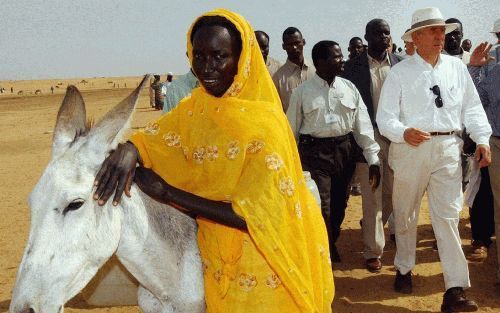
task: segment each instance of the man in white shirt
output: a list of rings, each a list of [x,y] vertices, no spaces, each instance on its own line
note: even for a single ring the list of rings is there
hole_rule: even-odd
[[[379,160],[378,156],[379,146],[375,140],[369,114],[360,94],[352,82],[337,76],[342,73],[344,64],[342,52],[338,44],[332,41],[320,41],[313,47],[312,54],[313,62],[316,68],[316,73],[313,77],[296,88],[292,94],[287,114],[292,129],[299,145],[299,152],[304,170],[309,171],[316,183],[320,194],[322,211],[329,237],[331,258],[335,262],[341,262],[335,244],[339,236],[342,222],[344,218],[348,197],[348,187],[355,169],[356,155],[356,143],[360,146],[369,166],[369,177],[372,187],[377,189],[380,179]]]
[[[487,166],[491,161],[489,142],[491,129],[472,80],[465,65],[459,59],[441,54],[446,33],[454,30],[458,25],[445,23],[440,11],[436,7],[416,10],[412,17],[412,28],[402,39],[414,41],[418,51],[414,56],[392,68],[383,86],[376,119],[381,134],[390,139],[389,164],[394,169],[394,184],[393,195],[397,249],[394,263],[397,270],[394,288],[397,292],[412,293],[411,271],[415,265],[416,235],[419,209],[423,194],[427,191],[431,220],[437,241],[439,254],[443,270],[446,291],[441,308],[441,312],[472,312],[478,309],[477,304],[465,297],[464,288],[470,287],[468,268],[462,248],[458,230],[459,216],[463,203],[460,158],[462,141],[458,136],[464,124],[477,144],[476,157],[480,162],[480,166]]]

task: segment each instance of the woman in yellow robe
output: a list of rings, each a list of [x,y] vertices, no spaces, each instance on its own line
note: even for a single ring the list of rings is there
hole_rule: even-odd
[[[247,231],[232,228],[202,217],[198,217],[198,240],[204,268],[204,279],[207,309],[208,313],[245,312],[331,312],[334,288],[327,235],[320,209],[306,186],[294,138],[285,116],[275,87],[267,70],[252,28],[242,16],[226,10],[218,9],[203,15],[194,22],[187,35],[187,50],[194,71],[200,80],[201,87],[194,89],[191,96],[183,99],[175,109],[132,136],[131,141],[139,153],[142,166],[151,169],[171,186],[209,200],[231,202],[232,210],[246,222]],[[209,17],[222,17],[235,27],[238,33],[239,56],[234,77],[212,77],[198,63],[221,62],[224,52],[214,56],[198,50],[196,40],[217,47],[219,38],[200,26]],[[229,87],[219,92],[214,86],[217,81],[230,78]],[[201,29],[206,31],[196,38]]]

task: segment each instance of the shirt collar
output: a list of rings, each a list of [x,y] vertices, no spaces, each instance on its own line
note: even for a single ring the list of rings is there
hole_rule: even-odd
[[[287,58],[286,62],[285,63],[286,66],[288,67],[302,69],[308,69],[308,67],[309,67],[307,63],[308,63],[304,57],[304,63],[302,67],[301,67],[296,64],[292,62]]]
[[[424,66],[426,66],[432,68],[432,65],[422,58],[418,53],[418,51],[416,51],[413,56],[412,56],[415,61],[420,64]],[[433,68],[437,68],[442,62],[442,59],[440,54],[438,57],[438,60],[435,67]]]
[[[387,51],[386,56],[382,62],[380,62],[377,60],[373,58],[367,53],[368,60],[369,64],[378,64],[383,65],[387,62],[388,65],[392,65],[391,64],[389,56],[389,54]]]
[[[463,50],[464,49],[460,47],[460,53],[457,55],[450,55],[447,51],[443,49],[442,54],[448,55],[460,58],[461,59],[464,54],[467,54],[467,51]]]
[[[315,83],[319,86],[323,88],[335,88],[336,83],[337,79],[337,77],[333,80],[332,85],[329,85],[328,82],[318,76],[316,72],[312,78],[311,78],[314,82]]]

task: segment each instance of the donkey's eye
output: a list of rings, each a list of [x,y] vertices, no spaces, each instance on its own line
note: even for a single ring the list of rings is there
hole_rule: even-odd
[[[65,215],[67,212],[76,210],[80,208],[84,203],[85,201],[82,199],[77,199],[70,203],[63,211],[63,215]]]

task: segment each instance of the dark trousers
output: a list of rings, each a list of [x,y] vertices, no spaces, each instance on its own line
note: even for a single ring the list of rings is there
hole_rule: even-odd
[[[306,135],[301,135],[299,139],[299,152],[302,164],[304,170],[310,172],[312,178],[317,184],[321,200],[321,207],[329,238],[330,248],[335,247],[335,243],[340,234],[341,226],[344,219],[349,193],[348,188],[354,172],[356,162],[355,153],[355,143],[352,134],[348,135],[328,138],[316,138]]]
[[[492,243],[491,237],[495,234],[495,229],[493,197],[490,182],[489,172],[487,167],[480,168],[481,174],[481,181],[479,190],[474,200],[473,205],[469,210],[472,235],[473,240],[482,242],[488,246]]]

